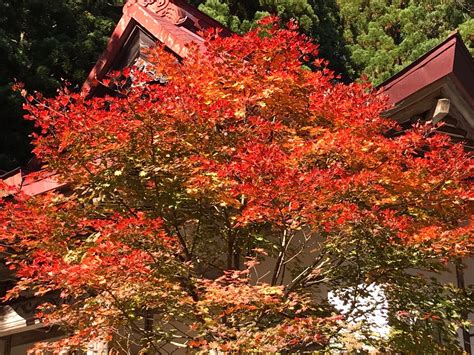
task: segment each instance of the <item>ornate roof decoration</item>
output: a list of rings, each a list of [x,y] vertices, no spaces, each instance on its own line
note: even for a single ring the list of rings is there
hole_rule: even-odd
[[[181,8],[177,6],[169,0],[129,0],[127,3],[125,8],[127,8],[136,4],[137,4],[146,8],[158,16],[167,18],[174,24],[179,25],[185,22],[188,17],[186,12]]]

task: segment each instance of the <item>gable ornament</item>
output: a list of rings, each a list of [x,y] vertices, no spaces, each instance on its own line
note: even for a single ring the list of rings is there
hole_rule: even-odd
[[[169,0],[128,0],[126,6],[128,7],[137,4],[149,10],[158,16],[163,17],[167,19],[175,25],[179,25],[185,22],[187,18],[187,13]]]

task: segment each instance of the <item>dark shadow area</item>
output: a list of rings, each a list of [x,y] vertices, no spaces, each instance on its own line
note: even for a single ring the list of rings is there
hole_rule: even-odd
[[[356,79],[352,77],[353,67],[351,61],[350,54],[347,49],[345,41],[343,37],[343,26],[338,5],[335,0],[310,0],[319,21],[310,34],[320,44],[320,56],[329,61],[329,68],[341,75],[341,80],[346,83]]]
[[[7,171],[27,163],[31,156],[30,135],[32,131],[32,124],[23,120],[22,99],[19,93],[12,92],[11,87],[15,80],[23,82],[27,91],[39,91],[48,96],[53,96],[64,80],[70,82],[78,90],[103,50],[116,22],[121,14],[121,6],[111,5],[107,2],[80,2],[73,0],[2,0],[0,4],[0,76],[0,171]]]

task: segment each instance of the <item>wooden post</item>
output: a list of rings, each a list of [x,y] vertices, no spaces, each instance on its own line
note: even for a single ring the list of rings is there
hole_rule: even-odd
[[[2,345],[3,349],[0,348],[0,350],[4,350],[0,353],[3,355],[11,355],[11,345],[12,341],[11,336],[7,336],[0,340],[2,340],[3,344],[1,344],[0,345]]]

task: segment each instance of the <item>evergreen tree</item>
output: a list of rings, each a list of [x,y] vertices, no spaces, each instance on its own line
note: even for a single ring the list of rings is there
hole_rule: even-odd
[[[357,74],[365,74],[372,83],[378,84],[396,73],[446,38],[449,33],[458,28],[463,36],[466,43],[474,54],[473,36],[474,32],[474,21],[472,16],[473,7],[463,0],[338,0],[344,26],[344,36]]]
[[[21,101],[17,93],[11,92],[11,85],[17,80],[25,83],[28,89],[40,91],[51,96],[59,86],[62,78],[80,86],[105,46],[114,25],[114,21],[119,17],[122,9],[100,1],[62,0],[1,0],[0,6],[0,77],[0,170],[8,170],[26,163],[30,156],[31,149],[28,136],[32,129],[22,118]]]
[[[194,5],[198,5],[199,9],[217,20],[237,33],[244,33],[251,29],[259,19],[270,14],[274,14],[286,21],[296,19],[303,32],[313,37],[320,46],[320,56],[330,61],[331,69],[342,75],[342,79],[348,81],[352,68],[350,62],[350,56],[344,44],[342,23],[339,14],[339,8],[334,0],[261,0],[257,1],[217,0],[207,0],[200,5],[200,1],[191,1]]]

